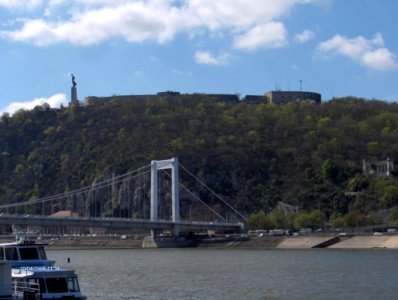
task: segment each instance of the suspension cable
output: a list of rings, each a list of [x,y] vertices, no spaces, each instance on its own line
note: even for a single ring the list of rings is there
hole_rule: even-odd
[[[201,184],[207,189],[215,196],[220,200],[232,210],[243,219],[246,221],[248,221],[246,217],[243,216],[243,215],[227,202],[216,193],[202,181],[182,165],[180,163],[179,166],[195,179],[197,181]]]
[[[43,203],[68,197],[74,195],[97,190],[108,186],[115,183],[119,183],[123,181],[127,177],[135,172],[139,172],[144,169],[149,167],[150,165],[146,166],[133,171],[128,172],[122,175],[120,175],[93,185],[86,186],[82,188],[65,193],[45,197],[31,201],[24,201],[19,203],[0,205],[0,209],[22,206],[27,205],[32,205],[36,204]],[[149,170],[138,174],[132,177],[130,177],[131,179],[150,172]]]
[[[226,223],[227,222],[225,218],[224,218],[218,213],[208,205],[196,195],[192,192],[185,186],[181,183],[179,183],[179,187],[180,186],[192,196],[201,203],[218,217]],[[161,171],[166,174],[169,178],[171,177],[170,174],[169,174],[163,170]]]

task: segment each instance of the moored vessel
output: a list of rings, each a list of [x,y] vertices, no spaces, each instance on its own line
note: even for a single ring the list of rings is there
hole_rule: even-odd
[[[20,299],[27,300],[66,299],[83,300],[87,298],[81,293],[77,276],[73,270],[57,267],[54,260],[48,260],[44,247],[47,244],[37,243],[32,240],[21,240],[17,242],[5,243],[0,243],[0,273],[1,277],[0,284],[0,299]]]

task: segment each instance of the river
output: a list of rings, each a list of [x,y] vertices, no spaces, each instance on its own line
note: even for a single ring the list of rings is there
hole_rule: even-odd
[[[75,269],[79,277],[81,290],[90,300],[153,299],[226,299],[230,300],[235,299],[398,299],[398,251],[377,249],[371,250],[333,250],[327,249],[305,250],[254,250],[232,249],[192,249],[67,250],[47,250],[48,258],[57,260],[57,265]],[[71,263],[66,263],[69,256]]]

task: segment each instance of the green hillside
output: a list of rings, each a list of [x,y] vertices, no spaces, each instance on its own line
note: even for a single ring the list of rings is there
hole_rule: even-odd
[[[355,214],[355,223],[381,209],[390,208],[398,204],[398,187],[395,179],[362,175],[362,159],[384,160],[388,157],[393,160],[398,158],[398,104],[353,98],[334,99],[320,105],[308,103],[293,103],[283,106],[264,104],[230,103],[215,102],[203,95],[192,95],[192,97],[161,97],[144,101],[122,101],[112,100],[100,105],[52,109],[45,105],[30,111],[18,111],[12,117],[4,113],[0,122],[0,204],[13,203],[60,193],[91,184],[94,180],[110,172],[121,174],[148,164],[152,159],[166,159],[177,155],[181,163],[245,215],[262,211],[269,214],[280,201],[296,206],[309,214],[313,209],[319,210],[327,218],[338,219],[339,215]]]

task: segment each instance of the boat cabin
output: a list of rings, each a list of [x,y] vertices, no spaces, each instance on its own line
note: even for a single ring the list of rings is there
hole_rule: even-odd
[[[17,297],[24,295],[29,295],[33,297],[32,299],[56,299],[70,299],[83,300],[87,298],[81,294],[77,276],[73,270],[64,269],[57,267],[26,267],[28,268],[12,269],[12,274],[13,290],[16,291],[15,296]]]
[[[32,241],[20,241],[22,242],[4,243],[0,244],[0,260],[3,260],[11,262],[12,267],[41,265],[39,266],[50,266],[54,265],[55,261],[48,260],[44,248],[45,244],[39,244]]]

